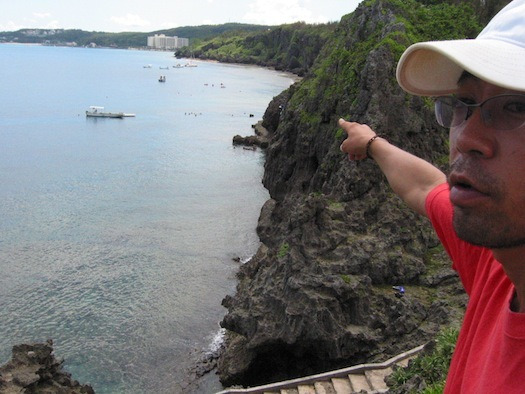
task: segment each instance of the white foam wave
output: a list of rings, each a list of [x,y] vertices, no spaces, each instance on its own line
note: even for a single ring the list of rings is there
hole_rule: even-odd
[[[215,354],[219,352],[224,343],[226,331],[226,329],[222,328],[220,328],[213,338],[208,348],[207,353],[210,354]]]

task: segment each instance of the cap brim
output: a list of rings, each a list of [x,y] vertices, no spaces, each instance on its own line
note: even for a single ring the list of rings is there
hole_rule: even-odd
[[[525,63],[525,49],[516,45],[499,40],[483,39],[470,39],[468,40],[434,41],[414,44],[407,49],[401,57],[397,67],[396,75],[399,85],[406,91],[415,95],[428,96],[436,96],[450,94],[456,92],[458,88],[457,82],[464,70],[479,78],[492,84],[513,90],[525,91],[525,74],[523,70]]]

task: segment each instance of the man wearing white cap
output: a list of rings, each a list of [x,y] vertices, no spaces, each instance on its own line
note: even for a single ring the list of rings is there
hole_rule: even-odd
[[[367,126],[342,120],[338,122],[348,135],[341,148],[351,160],[374,159],[383,171],[394,191],[413,209],[429,218],[452,261],[470,298],[448,375],[445,392],[480,393],[525,393],[525,243],[525,0],[514,0],[496,15],[476,39],[418,43],[408,48],[400,59],[397,70],[397,79],[403,90],[418,95],[436,97],[436,117],[439,124],[450,129],[450,172],[447,176],[429,163],[390,144]]]

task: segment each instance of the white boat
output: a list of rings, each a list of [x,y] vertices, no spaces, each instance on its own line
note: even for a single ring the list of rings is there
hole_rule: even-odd
[[[118,113],[104,112],[104,107],[98,106],[90,106],[88,111],[87,109],[86,113],[86,117],[92,117],[113,118],[122,118],[127,115],[119,111]]]

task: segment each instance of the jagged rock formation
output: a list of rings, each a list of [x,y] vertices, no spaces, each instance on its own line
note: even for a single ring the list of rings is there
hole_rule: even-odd
[[[257,230],[262,244],[254,258],[239,269],[236,295],[225,297],[223,304],[229,311],[220,324],[228,330],[227,348],[219,360],[219,374],[223,384],[253,385],[320,372],[359,363],[382,360],[430,340],[442,326],[461,321],[466,298],[445,254],[427,220],[410,211],[389,188],[379,169],[371,161],[351,163],[341,153],[338,148],[344,137],[336,125],[339,117],[370,124],[378,133],[399,146],[441,166],[447,163],[447,133],[435,124],[429,100],[406,95],[398,86],[394,77],[397,60],[403,49],[411,43],[407,30],[412,30],[416,12],[431,12],[414,1],[401,2],[378,0],[361,4],[354,13],[343,18],[330,43],[324,47],[310,75],[274,99],[265,114],[263,124],[271,134],[263,181],[272,196],[262,208]],[[463,24],[459,35],[474,36],[477,25]],[[451,15],[440,13],[430,15],[439,26],[439,18],[448,21]],[[421,33],[420,40],[433,36],[431,31]],[[392,286],[403,286],[406,292],[402,295]],[[458,15],[468,14],[463,8]]]
[[[23,393],[30,393],[93,394],[94,391],[90,385],[81,385],[77,381],[72,379],[70,374],[62,370],[62,361],[57,360],[53,354],[52,340],[47,341],[47,343],[35,344],[23,344],[14,346],[12,350],[12,357],[9,362],[0,368],[0,393],[8,394]]]
[[[241,145],[253,148],[258,147],[263,148],[267,148],[269,143],[269,133],[267,129],[263,126],[263,122],[260,121],[252,126],[255,132],[255,135],[252,135],[243,137],[239,135],[235,135],[233,138],[233,145]]]

